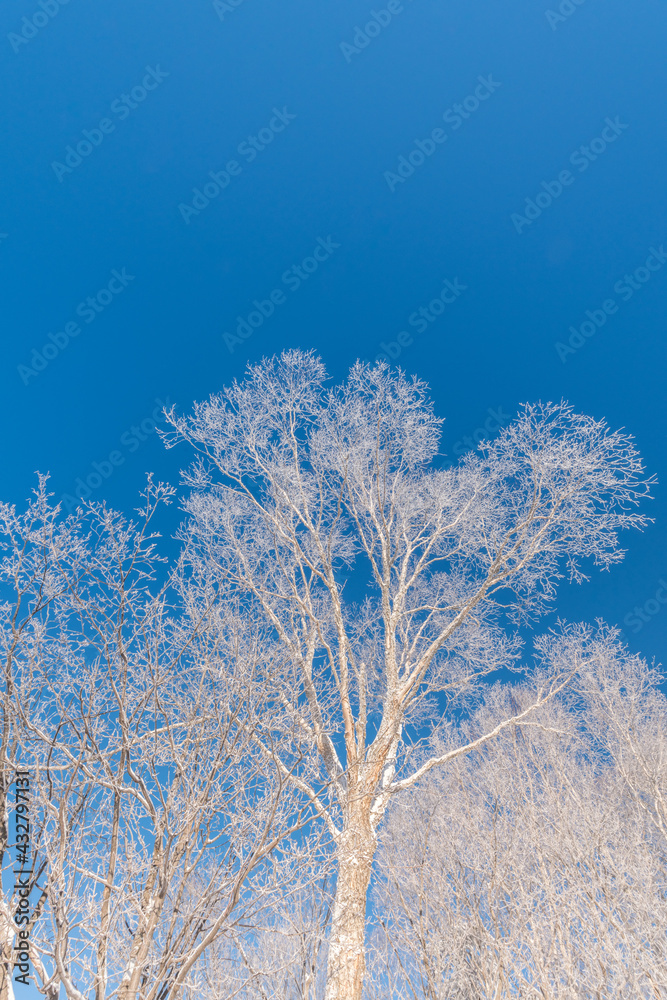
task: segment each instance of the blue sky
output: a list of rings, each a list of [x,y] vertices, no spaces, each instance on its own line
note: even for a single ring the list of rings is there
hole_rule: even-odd
[[[428,379],[445,425],[444,450],[457,455],[479,427],[496,427],[524,401],[567,398],[579,409],[634,432],[649,469],[660,476],[665,462],[664,305],[667,286],[664,111],[666,6],[659,0],[536,3],[393,1],[384,7],[354,1],[273,4],[263,0],[151,4],[16,0],[3,7],[0,55],[5,83],[0,261],[4,287],[5,364],[2,371],[2,497],[20,503],[32,486],[34,470],[50,471],[55,494],[74,496],[78,479],[97,485],[90,494],[130,511],[146,470],[175,482],[185,453],[165,453],[152,427],[164,401],[186,407],[242,373],[247,362],[289,346],[316,347],[336,378],[358,357],[373,359],[383,350],[408,370]],[[629,537],[627,562],[581,588],[564,588],[558,610],[568,617],[620,622],[639,605],[644,615],[623,626],[632,646],[662,659],[667,615],[656,596],[667,576],[666,511],[661,486],[650,509],[657,522],[643,536]]]
[[[50,471],[55,496],[74,495],[78,480],[94,484],[90,496],[130,512],[147,471],[177,483],[185,452],[165,452],[153,428],[164,402],[186,408],[244,372],[245,364],[287,347],[316,348],[336,379],[359,357],[372,359],[381,352],[430,382],[438,412],[446,417],[444,449],[455,457],[482,428],[492,433],[525,401],[567,399],[582,411],[634,433],[649,470],[665,482],[665,300],[667,284],[665,0],[518,0],[504,4],[483,0],[336,1],[196,0],[181,2],[10,0],[0,10],[0,62],[4,82],[0,270],[3,281],[4,360],[0,398],[2,499],[22,504],[37,471]],[[657,522],[641,535],[629,536],[627,561],[583,586],[562,588],[557,609],[566,619],[620,622],[632,649],[664,661],[667,615],[667,512],[663,485],[648,510]]]
[[[667,217],[664,190],[667,8],[662,0],[538,3],[394,1],[384,4],[249,0],[146,3],[12,0],[1,11],[0,56],[5,84],[0,249],[5,328],[1,395],[3,499],[21,503],[33,485],[35,470],[50,471],[55,495],[74,495],[78,479],[96,484],[90,495],[131,511],[146,470],[177,483],[185,452],[165,452],[152,427],[164,401],[186,407],[243,373],[246,363],[289,346],[315,347],[338,379],[357,357],[372,359],[381,352],[429,381],[445,426],[444,449],[455,456],[480,427],[496,428],[524,401],[568,399],[579,409],[635,434],[649,470],[665,480],[664,306],[667,289]],[[621,624],[637,605],[644,616],[623,625],[631,647],[663,660],[667,613],[656,594],[667,596],[667,512],[661,485],[649,510],[657,522],[642,535],[627,536],[628,560],[582,587],[562,588],[558,612],[573,620],[601,618]]]

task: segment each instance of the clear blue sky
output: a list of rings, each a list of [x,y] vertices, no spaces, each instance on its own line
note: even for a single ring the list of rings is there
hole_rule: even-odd
[[[446,425],[444,447],[453,457],[491,414],[491,430],[523,401],[568,398],[577,408],[634,432],[649,469],[665,480],[665,305],[667,270],[665,93],[667,8],[663,0],[528,2],[396,0],[374,6],[354,0],[159,3],[14,0],[2,7],[3,143],[0,267],[3,280],[2,497],[20,503],[32,487],[34,470],[50,471],[55,495],[74,494],[78,479],[100,484],[90,494],[130,511],[147,469],[176,483],[185,452],[165,452],[151,424],[162,400],[185,407],[243,373],[245,363],[288,346],[316,347],[336,378],[358,357],[373,359],[385,347],[405,369],[428,379]],[[621,622],[638,606],[647,611],[623,626],[632,647],[664,659],[667,601],[667,513],[662,485],[650,510],[657,523],[642,535],[628,536],[627,562],[581,588],[563,588],[558,610],[568,618]]]
[[[20,504],[33,486],[35,470],[50,471],[54,493],[73,495],[78,479],[102,483],[90,494],[130,512],[146,470],[177,483],[185,452],[165,452],[150,422],[163,401],[186,407],[242,373],[247,362],[289,346],[315,347],[338,379],[355,359],[388,350],[402,366],[428,380],[445,423],[445,449],[454,456],[490,416],[492,430],[524,401],[568,399],[579,409],[634,432],[649,469],[665,481],[665,305],[667,289],[666,135],[665,124],[667,7],[664,0],[543,0],[478,0],[362,2],[358,0],[251,0],[178,2],[11,0],[0,9],[0,61],[3,79],[0,269],[3,285],[1,496]],[[558,611],[571,620],[603,618],[621,625],[636,605],[644,615],[623,625],[631,647],[664,661],[667,601],[667,516],[663,485],[650,509],[657,522],[642,535],[627,536],[627,561],[579,588],[562,588]]]

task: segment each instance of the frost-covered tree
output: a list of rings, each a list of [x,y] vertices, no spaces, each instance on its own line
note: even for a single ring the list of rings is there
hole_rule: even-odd
[[[375,887],[377,921],[371,949],[368,1000],[452,1000],[463,997],[544,998],[551,1000],[657,1000],[667,994],[667,700],[658,688],[660,677],[615,642],[609,633],[580,629],[555,643],[560,656],[580,656],[580,672],[571,687],[532,715],[531,724],[513,727],[445,770],[435,771],[391,808],[381,835],[379,877]],[[531,681],[510,689],[492,688],[470,726],[483,730],[507,715],[513,705],[531,703],[536,694]]]
[[[605,569],[622,558],[617,532],[645,523],[636,506],[648,489],[631,438],[562,404],[526,406],[497,439],[446,470],[439,463],[441,420],[435,416],[424,384],[385,367],[356,365],[343,385],[329,387],[323,365],[311,354],[292,351],[250,368],[246,378],[196,406],[191,416],[170,415],[170,444],[185,439],[198,454],[186,480],[193,491],[186,504],[189,519],[182,536],[193,580],[203,591],[215,585],[259,633],[273,636],[280,651],[271,665],[285,717],[263,719],[253,734],[257,747],[323,817],[336,846],[337,874],[328,951],[326,1000],[359,1000],[362,994],[367,896],[381,821],[393,796],[413,788],[428,774],[531,718],[578,671],[579,658],[547,660],[529,699],[472,736],[437,752],[437,737],[462,706],[469,706],[491,673],[515,665],[520,643],[510,630],[548,607],[562,575],[582,581],[584,560]],[[283,739],[286,717],[319,756],[318,780],[293,768],[273,747]],[[431,739],[415,739],[431,726]]]
[[[283,872],[284,895],[280,901],[272,900],[270,906],[264,906],[250,929],[240,926],[234,933],[221,938],[209,951],[205,965],[192,988],[185,994],[186,1000],[218,1000],[223,997],[237,997],[244,1000],[318,1000],[323,996],[326,967],[319,957],[325,950],[332,905],[331,878],[331,852],[327,856],[290,858],[285,860],[290,873]],[[317,881],[308,875],[315,871],[322,875]]]
[[[149,483],[138,518],[133,522],[101,505],[92,505],[65,519],[50,505],[44,479],[25,514],[0,504],[3,675],[2,700],[2,869],[13,868],[18,850],[26,851],[24,868],[34,870],[28,925],[14,924],[19,895],[11,890],[2,896],[1,921],[5,997],[11,997],[12,951],[18,929],[30,929],[30,965],[40,992],[53,1000],[178,1000],[205,978],[208,952],[281,900],[288,882],[313,859],[317,836],[307,828],[315,810],[287,780],[295,767],[308,771],[308,747],[274,695],[269,667],[281,654],[272,636],[249,624],[229,595],[190,587],[180,564],[164,564],[152,526],[159,506],[170,500],[173,490]],[[30,850],[17,845],[8,818],[15,810],[12,784],[16,767],[30,771]],[[281,738],[259,747],[255,735],[259,719],[268,714],[279,724]],[[289,851],[291,869],[275,861],[281,850]]]

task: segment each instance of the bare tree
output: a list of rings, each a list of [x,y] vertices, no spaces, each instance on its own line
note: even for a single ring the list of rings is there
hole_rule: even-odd
[[[283,872],[282,881],[288,887],[279,903],[272,901],[254,921],[252,927],[240,926],[236,934],[221,939],[208,953],[207,962],[190,994],[193,1000],[217,1000],[221,997],[249,1000],[316,1000],[323,995],[325,967],[319,960],[320,952],[326,952],[326,939],[333,901],[331,889],[331,854],[312,853],[310,845],[303,845],[303,851],[280,861],[289,866],[290,876]],[[320,879],[304,878],[304,870],[320,873]]]
[[[196,406],[191,417],[170,416],[169,444],[186,439],[198,454],[187,480],[192,489],[183,537],[195,576],[216,581],[229,600],[239,601],[254,628],[272,630],[283,650],[285,672],[281,697],[285,712],[317,752],[323,769],[318,783],[294,771],[288,779],[324,817],[337,847],[337,879],[328,952],[326,1000],[360,1000],[363,980],[366,901],[380,822],[393,795],[413,787],[432,769],[448,763],[526,718],[566,685],[579,663],[557,661],[535,688],[533,700],[475,737],[440,754],[421,753],[416,726],[446,721],[455,707],[471,702],[485,677],[515,662],[520,646],[506,628],[548,607],[563,571],[581,581],[583,558],[605,568],[622,558],[616,533],[646,521],[634,508],[649,486],[630,438],[561,404],[526,407],[512,425],[450,470],[437,465],[441,423],[434,415],[423,383],[387,369],[356,364],[344,385],[328,389],[323,365],[312,355],[293,351],[250,368],[247,379]],[[267,752],[281,731],[267,720],[257,744]],[[286,778],[291,766],[275,754]]]
[[[32,676],[16,677],[16,661],[38,657],[43,644],[42,621],[56,598],[66,592],[66,585],[55,564],[72,557],[75,545],[70,534],[58,527],[58,511],[49,505],[45,477],[40,477],[32,499],[21,516],[7,504],[0,504],[0,578],[2,589],[0,608],[0,643],[2,647],[3,673],[0,700],[2,716],[2,741],[0,747],[0,793],[1,797],[0,844],[3,885],[12,885],[0,898],[0,947],[2,954],[0,973],[0,997],[4,1000],[13,998],[12,975],[15,958],[16,916],[20,897],[18,892],[21,875],[17,878],[12,873],[17,861],[13,832],[17,837],[25,863],[20,866],[33,870],[37,883],[44,874],[45,860],[38,856],[41,828],[30,813],[20,828],[30,826],[30,835],[16,831],[11,820],[17,805],[19,784],[26,800],[30,797],[25,788],[30,782],[16,776],[29,765],[21,738],[20,718],[31,714],[39,705],[43,692],[39,678]],[[32,914],[27,923],[22,915],[21,930],[33,931],[35,920]],[[49,983],[44,993],[52,998],[57,996],[58,983]],[[29,805],[21,801],[22,808],[29,811]]]
[[[136,524],[101,506],[91,506],[58,524],[41,483],[38,499],[25,518],[6,506],[1,510],[8,553],[3,565],[5,646],[3,777],[16,760],[31,773],[32,850],[37,886],[30,920],[32,962],[41,992],[54,998],[61,988],[69,1000],[177,1000],[196,978],[210,947],[281,897],[284,886],[270,856],[312,821],[314,810],[287,781],[296,767],[307,772],[309,749],[275,697],[268,668],[279,653],[271,636],[249,626],[232,601],[221,605],[217,589],[191,585],[181,563],[164,567],[152,524],[159,505],[170,500],[173,490],[149,483]],[[265,713],[280,721],[281,741],[259,747],[253,733]],[[5,920],[3,945],[10,950],[16,925]],[[5,899],[3,913],[11,914],[10,900]]]
[[[667,700],[656,687],[660,678],[636,657],[629,657],[607,631],[592,635],[582,630],[550,648],[551,654],[572,656],[573,640],[579,644],[581,670],[573,689],[533,714],[532,718],[444,771],[435,772],[391,808],[381,839],[382,876],[376,884],[377,927],[374,932],[368,997],[452,1000],[459,997],[510,998],[655,1000],[667,994],[667,846],[660,801],[667,788]],[[483,728],[511,710],[510,699],[529,704],[535,694],[529,683],[510,690],[492,689],[474,724]],[[384,988],[388,968],[394,985],[391,995]]]

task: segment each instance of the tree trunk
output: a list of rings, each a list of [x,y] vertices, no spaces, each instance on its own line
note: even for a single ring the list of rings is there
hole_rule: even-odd
[[[3,899],[0,905],[0,1000],[14,1000],[14,993],[12,980],[13,964],[13,951],[14,933],[9,908]]]
[[[366,900],[377,841],[367,811],[352,811],[339,843],[337,881],[330,938],[325,1000],[361,1000],[365,968],[364,950],[366,915]]]

